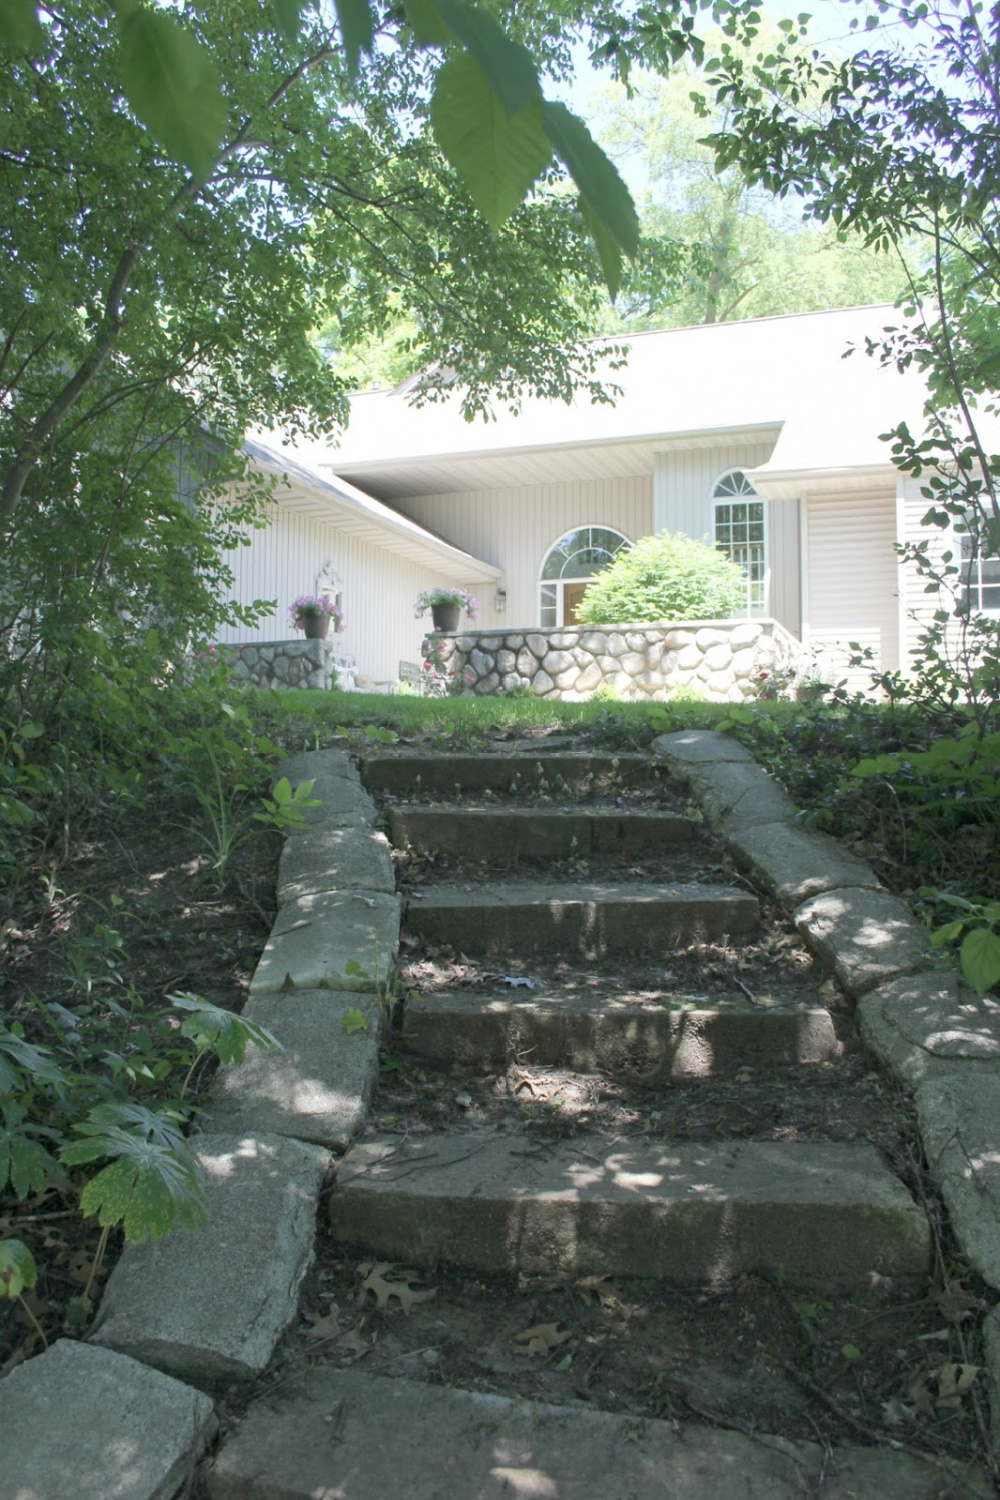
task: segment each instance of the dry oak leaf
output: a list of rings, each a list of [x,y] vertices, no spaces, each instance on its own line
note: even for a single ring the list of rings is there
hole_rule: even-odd
[[[305,1337],[326,1339],[339,1337],[341,1331],[339,1323],[339,1312],[335,1303],[324,1315],[318,1316],[303,1330]]]
[[[971,1388],[980,1371],[980,1366],[948,1360],[942,1363],[933,1373],[938,1389],[937,1406],[941,1407],[960,1408],[962,1395]]]
[[[533,1326],[514,1335],[514,1354],[528,1355],[547,1354],[570,1339],[572,1332],[560,1328],[555,1322]]]
[[[608,1309],[621,1309],[621,1303],[610,1287],[605,1285],[609,1279],[609,1275],[591,1275],[579,1279],[573,1284],[575,1289],[579,1292],[583,1300],[589,1305],[599,1302],[602,1307]]]
[[[358,1291],[358,1306],[363,1304],[369,1291],[375,1298],[376,1306],[381,1309],[388,1309],[391,1298],[395,1297],[404,1313],[409,1314],[415,1304],[432,1300],[437,1290],[433,1288],[422,1289],[411,1286],[409,1282],[418,1279],[417,1273],[390,1263],[365,1263],[359,1267],[359,1273],[364,1277]],[[397,1276],[389,1276],[394,1271],[398,1272]]]

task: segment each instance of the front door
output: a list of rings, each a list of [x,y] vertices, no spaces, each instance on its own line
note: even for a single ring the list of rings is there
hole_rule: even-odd
[[[589,582],[567,583],[563,585],[563,609],[564,625],[577,624],[577,610],[589,585]]]

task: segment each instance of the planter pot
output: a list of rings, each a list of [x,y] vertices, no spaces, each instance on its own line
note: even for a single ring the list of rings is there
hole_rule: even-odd
[[[460,605],[450,604],[438,604],[432,606],[431,613],[434,630],[439,632],[452,633],[458,630],[461,611]]]
[[[327,615],[321,616],[302,616],[302,623],[305,639],[326,639],[329,633],[331,621],[331,617]]]

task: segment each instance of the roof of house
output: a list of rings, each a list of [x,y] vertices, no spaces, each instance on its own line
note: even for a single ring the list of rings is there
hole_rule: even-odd
[[[411,383],[394,391],[367,393],[353,398],[350,426],[337,446],[313,460],[386,500],[410,494],[652,471],[654,454],[666,450],[773,436],[777,443],[770,461],[754,474],[785,477],[810,471],[888,469],[890,455],[878,436],[903,420],[918,422],[925,391],[915,370],[904,375],[865,354],[865,341],[893,322],[892,307],[879,305],[630,335],[627,367],[603,373],[623,391],[613,405],[595,404],[583,393],[569,403],[526,398],[519,415],[502,408],[490,422],[462,418],[459,394],[416,408]]]
[[[314,457],[326,453],[325,447],[297,441],[293,456],[282,448],[275,434],[257,433],[243,445],[249,457],[262,469],[278,476],[277,500],[286,508],[336,525],[338,531],[358,537],[393,554],[433,568],[443,580],[457,583],[492,582],[502,577],[503,570],[455,546],[342,479],[316,471]]]

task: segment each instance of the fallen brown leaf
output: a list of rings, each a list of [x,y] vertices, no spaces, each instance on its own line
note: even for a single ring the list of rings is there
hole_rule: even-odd
[[[513,1341],[515,1346],[514,1353],[528,1356],[547,1353],[568,1341],[571,1336],[570,1331],[561,1329],[555,1322],[533,1326],[515,1335]]]

